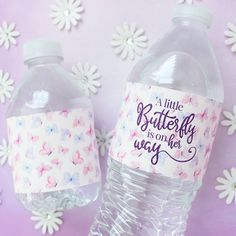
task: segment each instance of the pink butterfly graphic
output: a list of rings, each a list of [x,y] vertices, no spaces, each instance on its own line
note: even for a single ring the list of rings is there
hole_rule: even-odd
[[[49,156],[53,153],[53,149],[45,142],[44,142],[41,149],[39,153],[41,154],[39,155],[44,155]]]
[[[44,165],[43,163],[37,168],[39,176],[41,176],[46,172],[51,170],[52,168],[52,167],[48,165]]]
[[[58,152],[61,154],[65,154],[69,152],[69,148],[63,147],[64,146],[59,146],[58,148]]]
[[[201,113],[200,113],[197,115],[201,122],[202,122],[208,119],[208,109],[207,108]]]
[[[138,133],[139,135],[138,131],[135,130],[130,132],[130,136],[129,139],[132,140],[137,137],[138,137]]]
[[[53,188],[57,186],[57,182],[56,182],[55,178],[51,177],[53,176],[48,176],[47,181],[47,188]]]
[[[67,117],[68,117],[69,111],[67,110],[62,110],[62,112],[61,110],[59,114],[62,116]]]
[[[124,100],[126,104],[128,101],[129,103],[130,97],[130,93],[127,94],[129,95],[126,95]]]
[[[73,127],[83,126],[84,124],[84,122],[82,118],[75,118],[73,122]]]
[[[20,135],[18,135],[16,140],[14,141],[14,145],[15,144],[19,146],[21,143],[22,145],[22,140]]]
[[[185,104],[189,104],[193,106],[197,106],[198,105],[198,101],[196,96],[187,95],[182,99],[182,103]]]
[[[39,136],[36,136],[29,134],[29,141],[33,142],[37,142],[39,140]]]
[[[188,174],[182,170],[182,168],[178,166],[175,172],[175,175],[179,177],[181,179],[186,179],[188,176]]]
[[[211,135],[213,137],[215,137],[217,132],[218,124],[214,126],[212,130]]]
[[[83,173],[85,176],[90,172],[92,172],[94,168],[93,167],[92,163],[89,163],[88,165],[84,167],[83,172]]]
[[[126,154],[125,152],[118,152],[117,156],[118,160],[120,160],[121,161],[125,158]]]
[[[205,157],[207,157],[211,150],[211,146],[212,145],[208,144],[205,149]]]
[[[62,162],[57,158],[53,160],[52,159],[51,163],[56,166],[60,169],[62,165]]]
[[[74,156],[72,160],[72,162],[74,165],[81,164],[85,161],[84,160],[81,156],[79,151],[77,151]]]
[[[217,117],[215,112],[214,110],[210,118],[211,122],[213,122],[214,123],[217,119]]]
[[[91,137],[94,133],[93,126],[92,128],[91,124],[89,129],[86,133],[87,135]]]
[[[93,150],[93,146],[91,142],[90,145],[86,147],[83,149],[86,153],[88,156]]]
[[[196,181],[199,177],[201,173],[201,169],[198,169],[194,171],[194,178]]]

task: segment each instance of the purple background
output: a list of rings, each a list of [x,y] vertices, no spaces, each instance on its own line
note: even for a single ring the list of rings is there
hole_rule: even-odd
[[[23,64],[21,51],[24,42],[35,37],[42,36],[58,40],[63,46],[65,58],[64,66],[69,69],[79,61],[97,65],[102,75],[102,87],[97,95],[92,98],[95,109],[96,127],[103,128],[108,131],[112,129],[115,124],[127,77],[132,67],[138,61],[124,62],[114,55],[113,50],[110,46],[111,34],[115,31],[115,27],[125,22],[131,23],[135,22],[146,30],[150,45],[165,32],[170,23],[171,12],[175,4],[175,0],[112,0],[83,0],[85,10],[82,23],[70,32],[61,32],[52,24],[49,16],[50,6],[55,1],[43,0],[39,1],[25,0],[18,1],[10,0],[6,1],[0,0],[0,21],[17,22],[17,29],[22,34],[18,39],[18,47],[13,46],[9,52],[0,47],[0,68],[11,73],[11,77],[18,84],[23,73],[26,69]],[[192,208],[188,224],[187,236],[209,236],[236,235],[235,214],[235,205],[227,206],[224,200],[219,200],[214,188],[217,176],[222,175],[222,169],[234,167],[236,160],[234,154],[236,150],[235,141],[235,136],[231,137],[227,136],[225,128],[220,127],[203,186],[199,192]],[[227,22],[235,20],[236,1],[232,0],[217,1],[213,0],[205,0],[204,4],[209,6],[215,15],[212,27],[210,31],[210,37],[214,46],[223,76],[226,94],[224,108],[230,111],[234,103],[236,83],[235,56],[224,44],[223,32],[226,28]],[[9,236],[34,236],[41,235],[40,231],[34,230],[34,223],[30,219],[30,213],[26,211],[16,199],[14,193],[10,169],[7,165],[0,168],[0,188],[2,192],[1,198],[4,202],[0,208],[0,235]],[[99,201],[87,207],[74,209],[65,213],[64,218],[64,223],[57,235],[60,236],[73,235],[86,236],[98,206]],[[6,136],[5,123],[5,115],[6,105],[0,105],[0,140]],[[104,176],[106,171],[106,159],[102,158],[101,163]]]

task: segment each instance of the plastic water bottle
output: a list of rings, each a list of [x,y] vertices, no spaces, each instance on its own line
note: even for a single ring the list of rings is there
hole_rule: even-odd
[[[215,57],[207,35],[207,29],[210,25],[211,15],[206,9],[199,6],[181,5],[174,10],[173,25],[170,31],[156,44],[151,48],[150,52],[134,67],[127,85],[124,101],[119,116],[109,153],[110,158],[106,185],[101,207],[90,230],[90,235],[103,236],[175,236],[184,235],[188,214],[197,191],[202,183],[202,179],[205,173],[217,128],[224,95],[222,81]]]
[[[93,111],[91,102],[83,93],[74,82],[69,73],[66,72],[60,64],[63,59],[61,47],[58,43],[46,40],[41,39],[31,41],[25,44],[23,49],[24,61],[28,68],[23,81],[16,92],[9,106],[7,114],[7,120],[9,139],[9,143],[11,147],[11,157],[14,186],[16,194],[25,207],[31,211],[49,211],[61,209],[63,210],[78,206],[83,206],[95,200],[99,193],[101,183],[100,178],[100,169],[94,128]]]

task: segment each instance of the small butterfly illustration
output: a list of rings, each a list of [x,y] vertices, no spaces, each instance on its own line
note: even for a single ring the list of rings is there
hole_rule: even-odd
[[[22,140],[20,135],[18,135],[16,141],[15,139],[14,144],[16,144],[18,146],[22,144]]]
[[[135,130],[130,132],[130,136],[129,139],[132,140],[135,138],[137,138],[139,134],[138,131]]]
[[[71,136],[71,133],[69,129],[61,129],[61,139],[64,140],[71,138],[72,134]]]
[[[197,116],[200,120],[202,122],[208,119],[208,109],[207,108],[202,112],[197,115]]]
[[[55,160],[54,158],[51,162],[51,163],[60,169],[62,165],[62,163],[57,157]]]
[[[76,151],[76,152],[72,159],[72,162],[74,165],[81,164],[85,161],[84,160],[81,156],[79,151]]]
[[[37,136],[29,134],[28,137],[29,137],[29,141],[33,142],[37,142],[39,140],[39,136]]]
[[[118,160],[122,161],[124,159],[126,155],[126,153],[124,152],[118,152],[117,155]]]
[[[22,167],[23,172],[30,173],[32,170],[32,168],[29,164],[25,163],[24,163]]]
[[[85,141],[84,140],[84,134],[82,133],[80,134],[78,134],[74,136],[74,140],[77,142]]]
[[[207,127],[204,132],[204,137],[206,137],[208,139],[210,135],[210,129],[211,128]]]
[[[69,148],[64,147],[60,145],[59,147],[58,145],[58,153],[63,154],[65,154],[69,152]]]
[[[50,176],[48,176],[47,181],[47,188],[53,188],[57,186],[57,183],[54,177]]]
[[[88,156],[93,150],[93,146],[91,142],[90,145],[85,147],[83,150],[85,151]]]
[[[93,126],[92,128],[91,124],[87,132],[86,133],[87,135],[91,137],[94,133]]]
[[[51,166],[47,165],[46,165],[42,163],[37,169],[39,176],[41,176],[46,172],[51,170],[53,168]]]
[[[53,134],[54,134],[58,133],[58,129],[56,124],[55,124],[51,126],[47,126],[46,128],[46,132],[48,135]]]
[[[202,170],[201,172],[201,169],[198,169],[194,171],[194,175],[193,175],[195,180],[197,180],[201,174]]]
[[[189,104],[193,106],[197,106],[198,104],[198,100],[196,96],[187,95],[182,99],[182,103],[185,104]]]
[[[216,124],[213,128],[211,132],[211,136],[214,137],[215,137],[217,132],[218,124]]]
[[[184,172],[182,168],[178,166],[175,171],[175,175],[179,177],[181,179],[186,179],[188,176],[189,175],[185,172]]]
[[[16,122],[16,128],[21,128],[25,126],[25,121],[22,119],[17,119]]]
[[[41,126],[43,122],[42,121],[40,117],[34,116],[32,118],[32,128],[37,128]]]
[[[93,165],[91,164],[93,163],[89,163],[88,165],[84,167],[83,172],[84,175],[86,176],[88,173],[93,171],[94,169]]]
[[[205,149],[205,153],[204,156],[207,157],[208,157],[209,154],[211,150],[211,146],[212,145],[208,144]]]
[[[59,116],[60,115],[64,117],[68,117],[70,111],[68,110],[63,110],[59,112]]]
[[[75,185],[79,183],[79,177],[78,173],[72,174],[68,173],[67,171],[65,174],[64,172],[64,180],[65,184],[73,184]]]
[[[84,124],[84,122],[82,118],[75,118],[73,122],[73,127],[83,126]]]
[[[125,96],[124,101],[126,103],[128,103],[130,99],[130,93],[129,93]]]
[[[40,155],[44,155],[49,156],[53,153],[53,149],[45,142],[44,142],[39,152]]]
[[[216,120],[217,122],[217,117],[215,112],[214,110],[210,118],[210,119],[213,124]]]

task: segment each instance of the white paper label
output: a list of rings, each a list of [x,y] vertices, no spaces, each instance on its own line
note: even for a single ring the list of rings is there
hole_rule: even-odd
[[[90,184],[100,181],[100,170],[99,163],[96,140],[94,131],[93,112],[89,109],[79,109],[67,110],[16,117],[12,117],[7,119],[9,137],[9,141],[11,148],[11,152],[13,175],[15,188],[15,192],[20,193],[28,193],[47,192],[72,188]]]
[[[205,173],[218,125],[221,108],[221,104],[213,100],[204,97],[166,88],[146,85],[139,83],[128,83],[125,98],[119,115],[119,119],[115,131],[115,135],[112,141],[109,153],[112,158],[130,167],[153,173],[159,173],[165,176],[187,180],[201,180]]]

